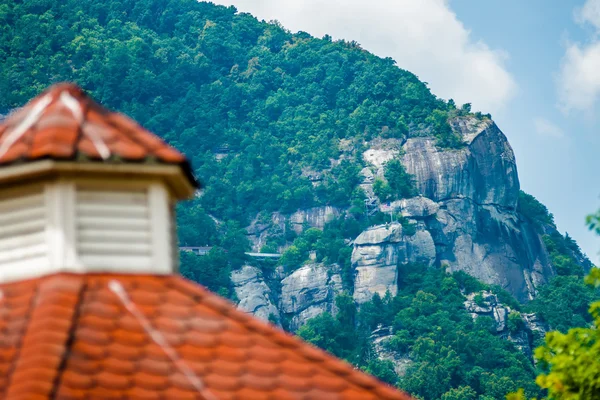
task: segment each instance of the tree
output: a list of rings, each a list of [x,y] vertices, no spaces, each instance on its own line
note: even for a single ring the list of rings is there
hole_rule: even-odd
[[[443,395],[442,394],[441,400],[475,400],[477,397],[477,393],[469,386],[459,386],[461,387],[451,389]]]
[[[406,172],[404,167],[400,161],[394,158],[385,165],[384,175],[387,181],[389,186],[392,190],[395,199],[413,197],[416,193],[414,182],[414,178]]]
[[[390,185],[378,177],[373,184],[373,191],[375,195],[379,198],[381,202],[386,202],[390,201],[394,199],[394,194],[393,190]]]
[[[536,382],[540,387],[547,390],[549,399],[564,400],[583,400],[600,398],[600,301],[595,301],[589,308],[589,313],[593,319],[593,326],[572,328],[566,333],[555,331],[546,334],[545,343],[534,352],[544,372],[537,376]],[[600,269],[594,267],[585,280],[587,284],[597,288],[600,287]],[[508,400],[522,400],[526,398],[522,390],[507,396]],[[590,216],[587,221],[589,228],[597,230],[596,216]]]
[[[464,142],[461,135],[453,130],[448,121],[449,116],[447,111],[437,109],[433,111],[427,118],[426,122],[432,126],[435,135],[437,139],[437,146],[444,148],[459,148],[463,146]]]

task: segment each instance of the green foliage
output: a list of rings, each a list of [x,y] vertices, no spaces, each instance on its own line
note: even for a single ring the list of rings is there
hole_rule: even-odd
[[[386,163],[384,170],[385,181],[379,178],[375,179],[373,183],[373,190],[375,194],[380,200],[382,202],[388,202],[399,199],[411,197],[417,194],[413,176],[408,174],[400,161],[396,159],[393,159]]]
[[[486,303],[484,299],[482,294],[480,293],[479,293],[475,295],[473,301],[474,299],[475,304],[481,307],[481,306],[485,306]]]
[[[268,321],[272,324],[276,324],[278,323],[278,319],[276,315],[272,313],[270,313],[268,317]]]
[[[573,257],[573,249],[569,247],[571,244],[568,234],[564,238],[558,231],[554,231],[550,234],[544,235],[542,238],[550,257],[552,263],[558,275],[570,275],[583,276],[583,269]],[[577,247],[575,251],[580,252]]]
[[[190,252],[181,252],[180,256],[181,262],[180,273],[185,277],[193,281],[201,283],[209,289],[223,296],[232,299],[233,293],[230,278],[230,270],[229,255],[220,248],[214,247],[206,256],[198,256]]]
[[[397,382],[400,387],[418,397],[426,399],[454,398],[499,399],[509,392],[525,386],[528,395],[540,394],[534,382],[534,370],[529,360],[509,342],[495,336],[491,318],[478,318],[474,321],[463,306],[465,298],[461,293],[461,282],[454,278],[463,274],[447,274],[441,270],[410,264],[399,267],[400,287],[396,297],[387,293],[383,298],[376,294],[370,302],[362,304],[358,313],[354,314],[348,310],[353,307],[347,302],[344,314],[355,315],[355,326],[351,329],[359,340],[342,343],[337,339],[342,329],[334,317],[322,315],[311,320],[300,330],[302,336],[338,355],[344,356],[358,366],[390,382]],[[374,363],[368,343],[364,341],[371,331],[380,325],[389,326],[391,321],[393,336],[385,342],[386,349],[410,356],[413,362],[403,378],[393,378],[388,363]]]
[[[299,247],[295,245],[290,245],[285,251],[280,258],[280,262],[286,269],[288,271],[295,269],[302,265],[302,264],[306,259],[306,255]]]
[[[459,386],[461,387],[451,389],[443,395],[442,394],[441,400],[473,400],[477,399],[477,393],[469,386]]]
[[[263,245],[260,250],[260,253],[277,253],[278,251],[278,249],[276,245],[272,243],[268,243],[264,245]]]
[[[87,0],[3,1],[0,10],[0,111],[19,107],[51,84],[62,81],[75,81],[105,106],[127,114],[186,154],[205,186],[203,195],[178,207],[179,244],[190,246],[217,246],[228,253],[228,263],[211,264],[218,274],[247,262],[242,254],[250,248],[240,228],[247,225],[260,211],[264,217],[275,211],[288,212],[319,205],[347,206],[355,197],[362,160],[357,150],[342,151],[341,140],[354,145],[376,137],[406,138],[410,131],[426,131],[432,110],[446,110],[447,104],[436,98],[416,76],[395,66],[394,61],[373,56],[355,43],[314,38],[305,33],[292,34],[277,23],[266,23],[233,8],[192,0],[113,0],[102,2]],[[349,250],[330,235],[317,247],[318,256],[349,268]],[[277,236],[273,235],[262,251],[269,251],[295,240],[293,229],[286,229]],[[201,281],[206,275],[192,273],[208,262],[184,256],[181,270]],[[292,266],[304,261],[306,254],[297,244],[283,260]],[[306,169],[321,172],[321,182],[315,185],[303,174]],[[392,179],[395,192],[404,193],[403,179]],[[212,279],[204,283],[218,290],[229,290],[225,279],[218,288]]]
[[[196,221],[201,221],[208,225],[197,227],[199,234],[205,234],[199,238],[201,244],[208,244],[213,246],[208,255],[200,256],[184,251],[180,253],[180,273],[187,278],[204,285],[227,298],[233,296],[231,289],[230,273],[232,269],[236,269],[242,266],[247,260],[245,253],[249,250],[249,244],[245,230],[241,228],[237,222],[231,221],[217,228],[211,218],[206,216],[203,210],[197,207],[184,208],[184,214],[195,216],[191,221],[187,219],[182,222],[180,229],[183,234],[180,240],[186,245],[193,245],[197,243],[193,236],[195,226],[190,225]]]
[[[363,329],[356,329],[356,315],[357,311],[352,297],[346,294],[341,294],[336,297],[336,305],[339,310],[335,317],[328,313],[324,313],[310,320],[298,330],[297,334],[305,340],[335,355],[348,361],[359,365],[366,366],[366,354],[370,348],[369,345],[367,332]]]
[[[575,276],[560,276],[553,279],[547,284],[539,288],[538,296],[530,303],[525,307],[528,311],[537,313],[540,317],[546,321],[552,329],[564,332],[571,328],[579,326],[585,326],[592,321],[590,316],[587,312],[588,308],[591,303],[600,299],[600,291],[585,285],[583,278]]]
[[[545,345],[537,349],[535,355],[547,372],[538,376],[536,381],[542,388],[547,389],[551,398],[581,400],[600,398],[600,302],[596,301],[590,306],[589,313],[594,322],[592,327],[583,327],[570,329],[566,334],[558,331],[547,333]],[[587,281],[597,288],[600,284],[600,274],[596,268],[589,277]]]
[[[416,190],[413,177],[405,171],[405,168],[399,160],[394,159],[385,164],[384,175],[393,193],[393,200],[411,197],[416,194]]]
[[[214,222],[201,205],[198,199],[180,203],[177,207],[177,231],[179,242],[181,246],[207,246],[212,245],[218,242],[218,234],[216,226]]]
[[[452,274],[454,279],[458,284],[460,288],[464,290],[465,294],[470,294],[475,292],[479,292],[487,289],[489,287],[475,278],[463,271],[457,271]]]
[[[596,301],[589,307],[589,314],[594,323],[590,326],[573,328],[564,333],[557,331],[547,333],[545,343],[535,351],[535,355],[543,372],[537,377],[536,382],[540,387],[547,390],[548,399],[565,400],[583,400],[600,398],[600,301]],[[585,280],[589,285],[597,289],[600,285],[600,269],[594,268]],[[510,400],[524,400],[528,397],[521,390],[506,397]]]
[[[394,192],[390,185],[387,182],[377,177],[373,183],[373,191],[375,195],[379,198],[381,202],[388,202],[394,200],[395,196]]]
[[[508,316],[508,327],[510,332],[514,334],[524,329],[525,325],[520,313],[515,311],[511,311]]]
[[[437,139],[437,146],[444,148],[451,148],[456,149],[464,146],[464,142],[460,133],[454,131],[448,122],[449,116],[447,111],[436,109],[428,116],[426,120],[433,128],[435,136]],[[463,106],[465,113],[470,113],[470,105],[467,111]]]
[[[548,210],[548,209],[533,196],[522,191],[520,191],[517,206],[517,211],[538,227],[538,228],[545,225],[555,227],[553,215]]]
[[[427,118],[434,110],[445,110],[447,105],[430,93],[429,89],[412,74],[397,67],[391,59],[377,57],[353,43],[314,38],[304,33],[292,34],[277,23],[265,23],[235,9],[193,0],[113,0],[105,2],[86,0],[38,0],[31,2],[3,2],[0,14],[0,93],[0,110],[9,110],[22,105],[51,83],[62,81],[76,81],[104,104],[127,114],[186,153],[207,187],[199,205],[221,221],[235,220],[244,225],[260,211],[291,211],[322,204],[347,205],[358,182],[361,158],[350,154],[333,168],[330,160],[340,160],[340,140],[369,140],[378,136],[404,138],[413,130],[422,130],[428,125]],[[323,172],[322,183],[314,187],[302,173],[304,167]]]
[[[401,354],[407,353],[410,348],[414,343],[414,339],[411,335],[411,333],[407,330],[400,329],[395,332],[392,338],[391,338],[385,342],[385,345],[389,350],[397,352]]]
[[[416,234],[417,230],[417,225],[418,224],[409,222],[409,221],[405,216],[404,218],[401,214],[396,216],[396,219],[399,221],[402,226],[403,230],[403,234],[406,236],[412,236]]]
[[[391,385],[396,385],[398,377],[394,370],[394,367],[392,362],[388,360],[381,360],[377,358],[372,358],[363,369],[366,372],[377,377],[383,381]]]
[[[539,386],[547,391],[548,399],[565,400],[583,400],[600,398],[600,298],[599,294],[600,282],[600,269],[593,267],[584,282],[589,286],[589,291],[585,292],[580,278],[575,276],[557,277],[551,284],[564,283],[560,290],[552,290],[548,292],[558,300],[562,296],[571,296],[569,300],[571,304],[566,304],[565,311],[573,308],[579,312],[573,321],[567,313],[558,316],[557,320],[562,324],[558,326],[559,331],[547,332],[544,344],[536,349],[535,355],[543,372],[537,376],[536,382]],[[522,389],[508,395],[507,400],[526,400],[527,396]],[[596,216],[589,216],[586,222],[591,230],[597,230]],[[588,309],[589,315],[586,319],[581,313],[581,308],[592,302]],[[563,308],[558,303],[555,308]],[[550,313],[550,306],[545,310]],[[573,325],[573,329],[565,330]],[[567,243],[571,243],[567,236]]]
[[[596,232],[599,236],[600,234],[600,210],[594,214],[591,214],[586,217],[586,223],[589,229]]]
[[[542,239],[549,254],[551,262],[559,276],[552,279],[545,285],[540,287],[538,295],[526,308],[529,312],[534,312],[548,323],[551,328],[565,333],[568,329],[589,324],[592,320],[587,310],[592,302],[600,300],[600,291],[585,285],[583,278],[583,269],[575,257],[581,260],[586,259],[577,245],[567,234],[563,237],[557,230],[549,229],[550,233],[543,235]],[[546,208],[537,203],[537,212],[528,215],[537,215],[536,220],[540,223],[544,221],[552,221],[550,217],[542,212]]]

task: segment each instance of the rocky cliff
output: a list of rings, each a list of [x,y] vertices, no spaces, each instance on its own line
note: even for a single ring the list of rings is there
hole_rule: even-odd
[[[516,212],[519,184],[514,154],[505,136],[491,120],[479,121],[473,117],[454,120],[453,126],[464,138],[465,146],[460,149],[445,150],[437,147],[433,137],[410,138],[403,143],[400,150],[386,149],[384,144],[366,151],[364,157],[368,164],[363,185],[367,191],[372,184],[368,172],[381,175],[381,164],[401,154],[402,162],[408,172],[414,176],[420,196],[391,203],[391,208],[418,224],[416,238],[400,239],[393,247],[396,251],[390,251],[391,240],[367,231],[355,241],[353,263],[359,271],[355,297],[359,302],[370,297],[363,292],[379,292],[394,288],[395,283],[394,268],[384,262],[369,263],[369,259],[378,251],[400,255],[410,249],[408,258],[399,262],[423,262],[442,266],[451,271],[462,270],[486,283],[500,285],[522,302],[535,297],[536,288],[554,273],[540,237],[525,219]],[[366,255],[364,237],[373,237],[368,244],[368,250]],[[363,276],[369,276],[374,285],[364,282]]]
[[[362,147],[361,187],[372,207],[404,216],[403,223],[392,221],[386,224],[369,227],[356,237],[347,239],[348,245],[353,247],[351,260],[353,279],[349,288],[358,304],[369,301],[374,294],[396,293],[400,265],[414,263],[444,268],[450,272],[462,270],[488,284],[499,285],[523,303],[535,297],[537,288],[545,283],[555,272],[539,231],[516,210],[520,190],[514,154],[506,138],[492,120],[463,117],[451,121],[453,129],[462,136],[465,145],[457,149],[441,149],[433,136],[420,136],[407,139],[376,139]],[[296,329],[308,319],[324,311],[334,312],[334,296],[343,289],[339,266],[319,264],[314,262],[285,273],[281,267],[267,278],[252,266],[233,273],[233,279],[241,308],[262,317],[285,321],[290,329]],[[328,206],[296,211],[290,215],[273,214],[269,220],[253,223],[247,230],[255,251],[259,250],[272,232],[292,229],[297,232],[307,227],[323,228],[325,223],[344,214],[345,210]],[[394,158],[400,160],[407,172],[413,176],[418,195],[383,205],[375,195],[373,187],[375,179],[384,179],[385,164]]]

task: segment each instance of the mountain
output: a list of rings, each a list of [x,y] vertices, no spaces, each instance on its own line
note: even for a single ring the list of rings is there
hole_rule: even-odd
[[[427,399],[498,398],[520,386],[536,396],[531,352],[545,329],[565,329],[590,323],[586,307],[599,294],[583,284],[581,277],[592,265],[574,241],[559,232],[548,209],[520,189],[515,158],[508,141],[490,116],[436,97],[415,75],[396,66],[394,60],[376,57],[355,42],[315,38],[304,32],[292,33],[276,22],[265,23],[234,9],[192,0],[26,1],[0,0],[0,114],[6,114],[56,81],[75,81],[106,106],[124,112],[186,153],[206,189],[177,210],[180,245],[212,248],[204,257],[182,251],[180,272],[238,303],[240,308],[274,322],[391,383]],[[282,254],[273,258],[246,253]]]

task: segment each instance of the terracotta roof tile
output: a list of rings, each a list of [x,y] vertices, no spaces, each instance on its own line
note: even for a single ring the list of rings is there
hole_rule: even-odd
[[[59,84],[51,87],[0,123],[0,166],[17,162],[28,162],[46,158],[58,160],[76,160],[84,159],[107,162],[137,162],[148,161],[180,165],[188,177],[195,183],[188,162],[182,154],[126,116],[108,111],[88,97],[82,89],[72,84]]]
[[[2,299],[0,303],[0,331],[4,341],[0,341],[0,397],[9,400],[22,398],[93,399],[299,399],[410,399],[407,395],[391,388],[292,336],[236,310],[232,305],[204,289],[175,276],[105,275],[80,275],[60,274],[26,282],[1,285]]]

